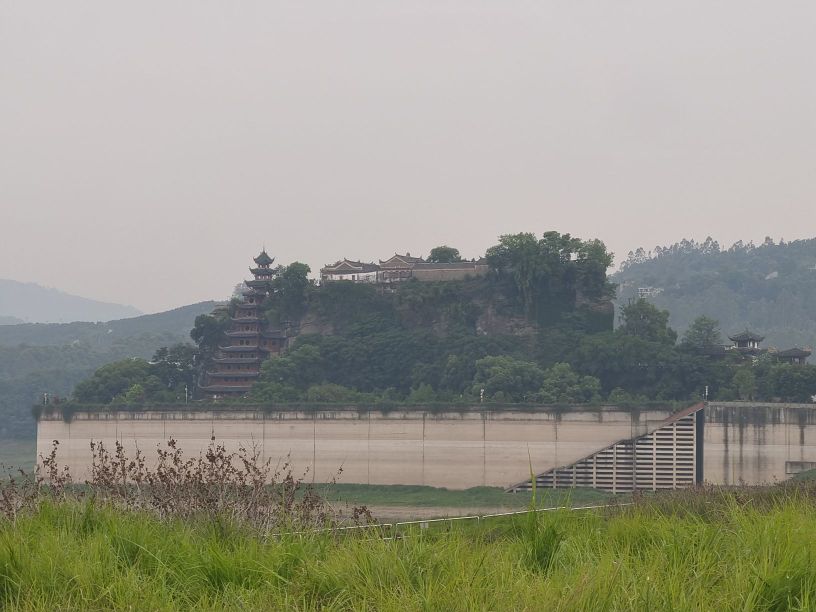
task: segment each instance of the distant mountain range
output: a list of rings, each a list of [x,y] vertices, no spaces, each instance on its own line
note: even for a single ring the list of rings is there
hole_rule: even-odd
[[[38,346],[48,346],[83,345],[95,351],[107,351],[111,346],[132,343],[134,339],[152,337],[166,344],[178,342],[191,342],[189,335],[196,317],[201,314],[209,314],[214,308],[217,302],[207,301],[178,308],[165,312],[97,323],[79,321],[70,323],[28,323],[0,326],[0,347],[14,347],[19,345]],[[140,352],[131,356],[150,356]],[[158,343],[154,348],[162,346]]]
[[[667,247],[657,247],[651,251],[640,249],[629,254],[629,258],[611,279],[618,284],[618,306],[641,295],[670,314],[670,325],[682,334],[696,317],[705,315],[718,320],[726,343],[727,335],[750,329],[765,336],[764,347],[784,348],[816,346],[816,239],[776,243],[769,238],[761,245],[739,243],[723,249],[711,238],[701,243],[688,239]]]
[[[139,316],[143,313],[131,306],[103,302],[69,294],[56,289],[48,288],[32,283],[26,283],[10,280],[0,279],[0,326],[24,322],[37,323],[68,323],[76,321],[107,321]]]

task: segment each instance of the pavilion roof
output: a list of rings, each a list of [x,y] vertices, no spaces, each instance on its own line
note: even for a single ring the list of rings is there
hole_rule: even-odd
[[[760,342],[764,340],[764,336],[763,336],[751,331],[747,330],[729,337],[729,339],[735,342],[744,342],[751,341]]]
[[[808,357],[812,354],[812,350],[803,349],[796,347],[790,349],[779,351],[776,354],[777,357],[788,358],[804,358]]]
[[[264,249],[258,256],[254,258],[255,263],[261,266],[266,265],[270,265],[274,262],[274,258],[269,256]]]

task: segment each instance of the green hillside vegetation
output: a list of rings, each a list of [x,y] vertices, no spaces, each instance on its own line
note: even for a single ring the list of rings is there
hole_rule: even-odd
[[[727,249],[721,248],[712,238],[700,243],[687,239],[668,247],[656,247],[651,253],[641,248],[630,254],[612,280],[619,284],[618,303],[623,304],[637,295],[638,287],[656,287],[663,291],[648,300],[669,313],[671,326],[682,332],[699,316],[706,315],[720,321],[723,331],[730,335],[748,328],[766,335],[765,346],[785,349],[795,346],[816,346],[816,239],[776,243],[768,237],[762,245],[737,243]]]
[[[132,358],[150,359],[160,347],[189,341],[189,331],[198,314],[212,311],[214,302],[205,302],[162,313],[103,323],[33,324],[0,326],[0,439],[16,438],[33,439],[36,424],[31,416],[31,406],[40,401],[43,393],[65,397],[71,394],[76,384],[87,379],[101,366],[123,360],[128,363]],[[178,396],[165,393],[168,401]]]
[[[701,316],[681,337],[669,326],[669,313],[644,300],[635,300],[620,309],[620,325],[613,331],[609,299],[613,289],[603,272],[611,259],[602,244],[549,233],[539,239],[529,234],[505,236],[485,254],[492,270],[487,277],[447,283],[405,282],[392,289],[347,282],[327,283],[319,287],[308,281],[308,267],[300,262],[278,268],[264,314],[273,326],[289,321],[303,332],[283,356],[264,361],[260,379],[246,400],[255,403],[293,403],[421,404],[444,403],[576,403],[670,401],[697,401],[709,393],[710,398],[808,402],[816,392],[816,368],[780,364],[769,354],[755,361],[734,351],[711,353],[710,346],[723,341],[718,321]],[[212,315],[199,315],[191,335],[198,345],[196,368],[206,367],[228,325],[229,307]],[[148,402],[161,401],[167,391],[134,378],[132,396]],[[129,390],[117,388],[115,393],[76,398],[104,404],[122,402]],[[116,367],[96,374],[98,389],[112,388],[104,380]],[[157,393],[142,393],[147,386]]]

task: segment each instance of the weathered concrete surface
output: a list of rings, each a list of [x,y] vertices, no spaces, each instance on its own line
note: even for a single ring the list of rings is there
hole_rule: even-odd
[[[282,464],[289,459],[297,475],[308,471],[308,479],[324,483],[338,475],[341,482],[371,484],[416,484],[453,488],[487,485],[505,487],[529,477],[531,467],[535,474],[576,461],[615,442],[648,433],[671,413],[666,409],[635,410],[613,406],[557,408],[543,406],[517,410],[486,410],[475,406],[443,412],[418,409],[402,409],[386,412],[353,408],[310,411],[203,411],[78,412],[68,424],[58,415],[42,417],[38,425],[38,455],[48,453],[52,440],[60,440],[59,457],[77,479],[85,479],[91,458],[90,440],[100,440],[110,447],[119,439],[131,454],[137,444],[150,458],[155,456],[155,447],[174,437],[187,456],[197,454],[208,445],[212,436],[231,449],[256,443],[264,456]],[[707,405],[704,438],[704,479],[715,484],[758,484],[783,480],[796,471],[816,466],[816,404],[715,403]]]
[[[704,475],[706,481],[718,484],[751,484],[770,483],[783,480],[802,470],[816,467],[816,405],[748,402],[710,402],[706,408],[704,443]]]
[[[308,470],[308,479],[326,483],[339,474],[340,482],[374,484],[415,484],[454,488],[466,488],[479,485],[508,486],[528,475],[571,462],[613,442],[647,433],[670,414],[669,409],[634,410],[611,406],[587,408],[530,407],[524,410],[486,410],[477,407],[441,412],[418,409],[400,409],[383,413],[376,410],[340,409],[265,413],[261,411],[207,411],[77,412],[69,424],[58,415],[42,417],[38,425],[38,455],[49,452],[52,440],[60,440],[59,457],[77,479],[85,479],[91,459],[90,440],[100,440],[112,449],[115,440],[120,440],[130,454],[138,447],[154,458],[156,446],[173,437],[189,457],[205,449],[213,435],[230,449],[255,443],[262,451],[263,458],[282,463],[290,461],[297,475]]]

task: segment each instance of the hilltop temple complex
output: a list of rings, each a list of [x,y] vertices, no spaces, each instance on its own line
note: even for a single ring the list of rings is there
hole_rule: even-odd
[[[737,334],[729,336],[729,340],[733,342],[732,346],[723,348],[736,351],[747,358],[755,359],[761,355],[769,354],[779,362],[791,365],[804,365],[813,351],[796,347],[784,350],[769,349],[760,347],[760,343],[765,339],[765,337],[752,331],[746,330]]]
[[[212,367],[206,372],[204,384],[198,388],[203,394],[215,397],[224,396],[239,396],[248,392],[259,377],[261,362],[271,355],[279,355],[286,346],[290,333],[288,329],[270,329],[262,315],[261,308],[269,293],[270,282],[274,279],[275,269],[271,267],[275,260],[263,250],[254,260],[255,264],[250,270],[254,278],[245,282],[247,288],[243,293],[231,316],[229,329],[224,334],[223,343],[219,345],[217,354],[212,360]]]
[[[321,282],[346,281],[361,283],[391,284],[415,279],[421,281],[444,281],[463,280],[470,277],[479,277],[487,274],[489,267],[484,259],[446,263],[428,262],[420,257],[413,257],[409,254],[395,254],[385,260],[379,260],[378,264],[344,259],[325,266],[320,271]]]

